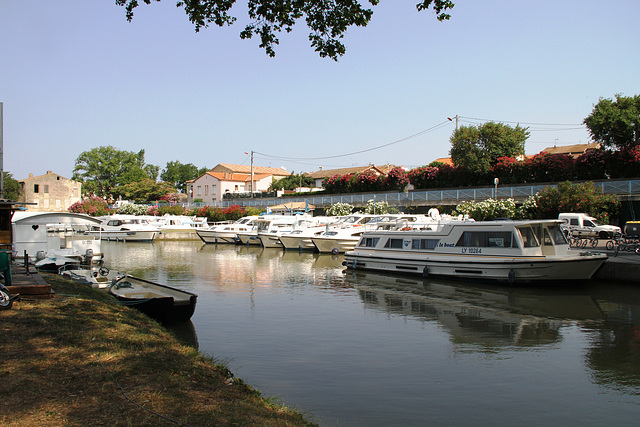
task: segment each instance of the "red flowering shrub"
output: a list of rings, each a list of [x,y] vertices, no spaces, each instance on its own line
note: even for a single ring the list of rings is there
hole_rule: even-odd
[[[492,168],[493,176],[498,178],[501,184],[510,184],[526,182],[526,166],[524,161],[521,161],[511,157],[499,157],[497,163]]]
[[[381,187],[381,181],[380,176],[371,170],[366,170],[352,177],[348,185],[348,189],[352,192],[364,192],[379,191]]]
[[[405,187],[409,184],[409,178],[407,174],[403,168],[397,167],[390,170],[386,176],[382,178],[381,185],[381,189],[384,191],[404,191]]]
[[[82,213],[87,214],[91,216],[99,216],[106,215],[110,212],[108,204],[105,200],[96,196],[92,196],[83,200],[75,203],[68,208],[69,211],[75,213]]]
[[[435,181],[438,168],[439,167],[423,166],[411,170],[407,172],[407,176],[412,185],[417,189],[425,189],[435,187]]]
[[[525,166],[528,170],[529,182],[549,182],[569,180],[574,178],[574,161],[572,157],[566,154],[551,154],[547,152],[542,152],[525,161]]]

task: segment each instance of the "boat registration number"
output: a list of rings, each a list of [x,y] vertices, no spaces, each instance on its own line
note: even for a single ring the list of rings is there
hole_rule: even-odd
[[[464,247],[460,249],[462,249],[462,253],[475,254],[480,254],[482,253],[482,249],[480,248],[464,248]]]

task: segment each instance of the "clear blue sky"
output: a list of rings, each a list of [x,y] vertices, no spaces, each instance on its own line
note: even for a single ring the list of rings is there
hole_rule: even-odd
[[[247,20],[243,0],[234,8],[240,20],[230,28],[211,27],[196,33],[175,0],[137,7],[132,23],[126,22],[124,9],[111,0],[0,0],[0,100],[4,105],[4,169],[18,179],[51,171],[70,178],[79,153],[106,144],[126,151],[146,150],[146,162],[163,167],[171,160],[211,167],[219,163],[249,164],[248,151],[255,150],[255,165],[281,167],[294,172],[385,163],[416,167],[448,155],[454,124],[446,118],[461,115],[461,126],[490,120],[531,127],[526,154],[536,153],[548,146],[590,142],[582,122],[600,98],[640,94],[640,0],[588,0],[540,1],[456,0],[450,21],[439,23],[432,12],[416,12],[416,0],[381,0],[368,27],[349,30],[344,40],[348,53],[338,62],[320,58],[309,46],[306,27],[300,23],[291,34],[281,33],[276,58],[269,58],[254,40],[240,40],[239,34]]]

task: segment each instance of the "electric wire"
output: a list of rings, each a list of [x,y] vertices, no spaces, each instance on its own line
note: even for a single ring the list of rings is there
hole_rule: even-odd
[[[254,153],[266,157],[279,160],[321,160],[332,159],[351,156],[353,155],[360,154],[376,150],[400,143],[417,137],[436,130],[451,123],[448,119],[432,127],[412,135],[400,139],[395,141],[378,146],[349,153],[331,156],[315,157],[292,157],[276,156],[264,153],[254,151]]]

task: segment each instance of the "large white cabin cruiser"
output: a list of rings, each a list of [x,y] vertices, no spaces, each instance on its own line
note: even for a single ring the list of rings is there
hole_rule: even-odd
[[[219,223],[212,226],[205,230],[197,230],[196,233],[204,243],[237,243],[238,240],[237,233],[252,230],[254,227],[254,222],[259,216],[245,216],[233,222]]]
[[[590,279],[607,258],[605,254],[570,250],[568,243],[560,227],[561,221],[556,220],[496,221],[473,222],[453,220],[440,222],[421,228],[414,224],[407,230],[373,231],[364,233],[353,251],[346,252],[344,264],[347,268],[389,272],[419,274],[423,276],[445,276],[468,279],[489,279],[512,283],[516,282],[581,280]]]

